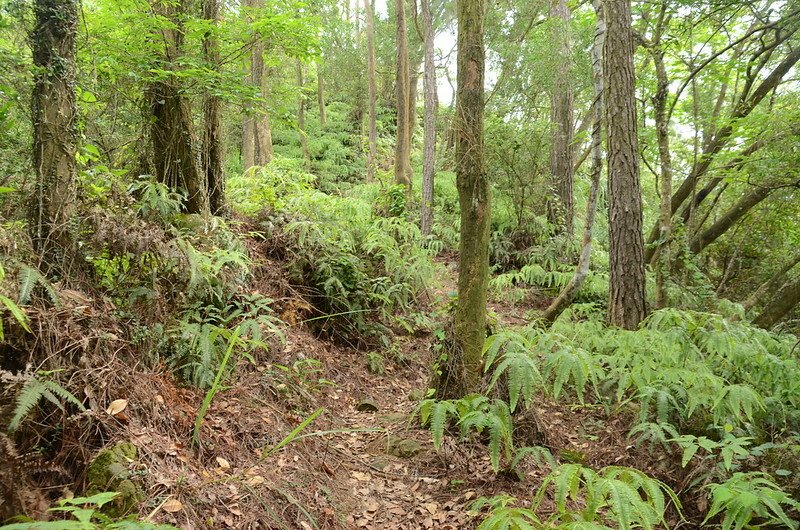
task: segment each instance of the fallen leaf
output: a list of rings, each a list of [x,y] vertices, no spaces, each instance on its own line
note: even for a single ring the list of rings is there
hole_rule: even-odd
[[[221,457],[216,457],[216,460],[220,468],[225,470],[230,469],[231,466],[229,462],[225,459]]]
[[[113,401],[112,401],[106,411],[108,414],[114,416],[122,412],[127,407],[128,401],[124,399],[118,399]]]
[[[163,503],[162,508],[165,511],[169,513],[175,513],[183,509],[183,505],[179,500],[175,498],[171,498]]]

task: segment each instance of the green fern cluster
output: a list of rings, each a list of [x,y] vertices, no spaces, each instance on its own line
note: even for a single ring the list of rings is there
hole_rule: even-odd
[[[513,421],[510,406],[502,399],[491,399],[479,394],[472,394],[456,400],[442,400],[428,399],[422,400],[413,413],[411,418],[418,417],[422,426],[429,426],[433,439],[434,449],[439,450],[443,441],[445,432],[450,424],[458,426],[461,436],[465,438],[474,433],[480,437],[486,436],[490,462],[494,471],[498,472],[502,469],[515,470],[523,458],[531,457],[539,464],[555,465],[555,461],[548,450],[540,447],[531,447],[515,448],[513,440]]]
[[[290,186],[279,184],[269,192],[275,195],[261,207],[272,211],[272,221],[282,229],[287,252],[292,258],[291,279],[312,289],[312,303],[321,314],[315,324],[334,333],[350,338],[381,338],[388,325],[410,326],[401,316],[410,309],[418,292],[425,287],[432,274],[431,252],[425,248],[425,241],[416,225],[398,217],[384,217],[377,215],[374,208],[380,188],[376,185],[359,187],[360,198],[331,195],[312,188],[310,179],[302,180]],[[286,172],[279,161],[260,170],[265,183],[282,182],[280,175]],[[251,204],[245,200],[245,211],[252,211]]]
[[[50,402],[61,410],[66,411],[63,402],[70,403],[82,412],[86,410],[82,402],[71,393],[55,381],[48,379],[42,379],[32,375],[27,377],[16,397],[16,402],[12,417],[8,426],[8,430],[13,432],[19,427],[21,423],[33,410],[43,398]]]
[[[523,529],[606,529],[613,528],[624,530],[639,528],[652,529],[666,523],[665,516],[668,505],[672,504],[680,514],[681,506],[676,494],[665,484],[633,468],[612,466],[596,471],[577,464],[561,464],[544,478],[528,508],[513,507],[517,500],[507,496],[491,499],[481,499],[471,507],[475,512],[489,505],[490,512],[480,525],[478,530]],[[554,498],[555,510],[551,516],[543,520],[538,516],[537,512],[548,493]]]

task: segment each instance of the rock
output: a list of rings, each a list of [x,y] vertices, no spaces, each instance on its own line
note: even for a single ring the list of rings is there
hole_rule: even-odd
[[[356,410],[360,412],[377,412],[379,409],[376,403],[372,400],[368,398],[363,398],[356,406]]]
[[[387,453],[400,458],[412,458],[422,451],[422,447],[421,443],[413,439],[406,439],[390,436],[388,442]]]
[[[104,506],[103,511],[108,515],[114,518],[125,516],[134,510],[138,504],[144,500],[144,495],[140,488],[130,479],[129,466],[137,457],[138,452],[136,446],[130,443],[121,442],[112,447],[102,450],[94,459],[89,466],[87,474],[88,487],[86,491],[88,495],[109,491],[115,491],[121,494],[113,502]]]

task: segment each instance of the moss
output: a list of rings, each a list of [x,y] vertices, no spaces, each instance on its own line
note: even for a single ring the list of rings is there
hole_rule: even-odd
[[[144,495],[138,486],[130,479],[129,466],[137,457],[138,453],[136,446],[126,442],[121,442],[110,448],[102,450],[95,458],[89,466],[87,475],[88,483],[87,493],[90,495],[107,491],[115,491],[121,494],[111,503],[103,507],[103,512],[112,517],[121,517],[131,512],[144,499]]]

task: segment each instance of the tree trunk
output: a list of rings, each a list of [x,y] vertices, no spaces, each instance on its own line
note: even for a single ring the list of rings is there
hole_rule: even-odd
[[[322,68],[322,63],[320,62],[316,65],[317,81],[317,99],[319,110],[321,128],[325,128],[327,120],[326,117],[326,110],[324,92],[324,84]]]
[[[552,177],[552,187],[555,192],[555,201],[551,198],[548,202],[548,216],[551,223],[558,227],[559,231],[571,237],[574,232],[573,224],[574,216],[573,185],[574,134],[573,99],[571,67],[572,58],[570,32],[570,11],[565,0],[551,0],[550,17],[555,19],[556,25],[554,29],[553,41],[558,59],[554,74],[553,92],[551,98],[551,112],[552,142],[550,154],[550,169]]]
[[[298,129],[301,148],[303,158],[307,168],[310,164],[310,157],[306,132],[305,129],[305,104],[304,85],[303,66],[301,61],[297,59],[296,66],[296,81],[299,92],[297,105],[298,111]]]
[[[631,23],[631,11],[630,0],[604,0],[604,9],[607,31],[604,43],[603,64],[606,111],[609,191],[610,268],[609,323],[626,329],[635,329],[646,315],[644,249],[642,230],[642,204],[640,184],[633,55],[634,51]]]
[[[765,329],[770,329],[791,311],[800,301],[800,276],[793,281],[786,284],[781,288],[758,316],[753,321],[754,324]]]
[[[423,26],[425,52],[424,57],[424,96],[425,100],[424,121],[424,144],[423,177],[421,215],[421,232],[425,237],[431,233],[433,221],[434,187],[436,152],[436,114],[437,110],[436,75],[434,59],[434,43],[432,23],[432,15],[430,5],[431,0],[421,0],[421,10]]]
[[[410,163],[410,125],[409,114],[410,90],[408,44],[404,0],[396,0],[396,45],[397,49],[396,62],[396,101],[397,123],[394,172],[396,184],[404,185],[407,189],[411,190],[411,181],[409,177],[411,172]]]
[[[210,211],[214,215],[224,214],[225,206],[223,165],[222,116],[222,101],[220,97],[207,92],[204,98],[204,131],[202,157],[203,170],[206,178],[206,189],[208,190]],[[203,38],[203,49],[205,60],[214,71],[218,70],[220,61],[219,44],[209,31]],[[219,21],[219,0],[204,0],[203,11],[203,17],[211,22],[216,26]]]
[[[592,154],[591,169],[591,182],[586,214],[586,218],[579,261],[574,274],[570,281],[545,311],[542,317],[544,326],[550,326],[571,303],[583,284],[589,272],[592,248],[592,235],[599,194],[599,185],[602,173],[602,125],[604,108],[603,95],[603,77],[602,52],[606,29],[600,0],[594,0],[595,9],[597,14],[597,22],[592,52],[593,81],[594,85],[593,122],[591,136],[591,150]]]
[[[491,214],[490,189],[484,165],[484,71],[485,59],[483,43],[485,0],[459,0],[456,5],[458,25],[457,87],[456,168],[461,220],[459,251],[458,299],[454,319],[454,331],[455,350],[448,360],[449,368],[436,388],[441,397],[460,397],[480,389],[483,364],[482,351],[486,335],[486,305],[488,278],[488,248]]]
[[[180,78],[173,76],[152,82],[147,90],[147,97],[152,118],[151,133],[156,178],[173,190],[183,190],[187,193],[184,207],[187,213],[201,214],[208,212],[208,198],[205,186],[205,177],[201,169],[195,147],[195,140],[191,110],[188,102],[181,91]],[[164,62],[167,69],[174,69],[181,52],[183,37],[182,18],[186,11],[186,0],[176,3],[166,3],[159,0],[152,0],[153,11],[174,23],[172,27],[161,29],[161,39],[164,44]]]
[[[367,43],[367,64],[369,111],[368,122],[368,138],[369,146],[367,162],[367,181],[371,182],[375,180],[375,170],[377,150],[377,93],[376,70],[375,43],[374,14],[374,0],[364,0],[366,21]]]
[[[799,253],[789,260],[779,272],[771,277],[768,281],[764,283],[742,303],[744,310],[748,311],[760,302],[767,297],[772,295],[773,291],[785,283],[789,272],[800,262],[800,253]]]
[[[256,107],[252,103],[245,105],[245,116],[243,124],[243,145],[242,149],[243,169],[246,170],[255,165],[260,166],[267,165],[273,157],[273,150],[270,117],[265,107],[269,89],[267,69],[263,59],[264,49],[263,43],[258,37],[250,53],[250,66],[249,83],[256,88],[261,101]],[[262,8],[264,5],[263,0],[245,0],[244,6],[250,9]]]
[[[666,285],[669,276],[670,264],[669,242],[672,234],[672,212],[671,208],[672,186],[672,164],[669,141],[669,122],[666,109],[669,81],[664,62],[664,54],[660,40],[666,11],[666,7],[662,7],[659,19],[659,27],[652,52],[657,78],[657,88],[654,98],[654,112],[660,164],[660,210],[659,215],[660,237],[661,242],[656,257],[656,308],[665,308],[668,304]]]
[[[768,197],[775,188],[763,187],[758,187],[741,197],[739,201],[719,218],[714,224],[690,241],[689,246],[690,250],[695,253],[699,253],[721,236],[748,212],[754,207]]]
[[[31,34],[33,61],[36,68],[31,104],[33,127],[33,163],[36,174],[36,192],[32,206],[30,228],[34,249],[40,254],[43,271],[51,275],[66,269],[70,258],[71,238],[68,229],[70,219],[74,213],[76,194],[76,165],[75,158],[77,146],[76,113],[76,36],[78,20],[78,0],[37,0],[34,4],[35,26]]]

